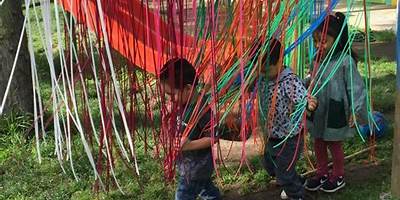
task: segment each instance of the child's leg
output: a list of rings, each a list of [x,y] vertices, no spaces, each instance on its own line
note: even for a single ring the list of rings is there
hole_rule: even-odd
[[[331,179],[335,179],[341,176],[344,176],[344,152],[342,146],[342,142],[340,141],[333,141],[329,142],[328,146],[332,156],[333,162],[333,167]]]
[[[276,176],[275,172],[276,164],[274,162],[275,159],[272,155],[268,149],[268,147],[265,147],[262,163],[264,167],[267,172],[271,177],[275,177]]]
[[[198,195],[198,191],[196,191],[198,187],[196,182],[192,181],[189,182],[182,177],[180,177],[178,181],[177,189],[175,195],[175,200],[194,200],[196,199]]]
[[[300,154],[303,147],[303,142],[302,138],[298,141],[298,137],[294,137],[287,140],[282,149],[279,147],[275,148],[276,156],[275,162],[276,166],[275,171],[277,178],[282,185],[288,197],[297,199],[298,198],[303,198],[304,194],[304,189],[300,177],[297,173],[295,169],[296,164]],[[272,143],[268,145],[270,150],[272,147],[278,143]]]
[[[203,184],[202,183],[203,187],[200,191],[199,196],[201,199],[208,200],[218,200],[222,199],[220,193],[219,189],[215,186],[212,180],[211,179],[207,181],[206,180]]]
[[[317,167],[317,176],[320,177],[321,177],[328,174],[328,161],[327,142],[320,138],[316,138],[314,141],[314,149],[316,157]]]
[[[335,192],[344,187],[346,183],[345,183],[343,175],[344,175],[344,153],[342,147],[342,143],[339,141],[335,141],[333,142],[329,142],[328,146],[330,150],[333,160],[333,172],[328,181],[325,182],[321,188],[322,191],[326,192],[331,193]]]

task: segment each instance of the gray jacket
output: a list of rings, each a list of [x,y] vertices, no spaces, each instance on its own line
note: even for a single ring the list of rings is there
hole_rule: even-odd
[[[332,60],[326,66],[325,72],[320,75],[321,77],[320,81],[314,86],[320,89],[324,81],[328,79],[335,66],[339,65],[337,70],[330,79],[328,83],[323,88],[316,96],[319,104],[317,109],[307,124],[310,133],[313,138],[321,138],[327,141],[341,141],[354,135],[355,129],[349,127],[348,122],[350,116],[352,112],[352,104],[354,108],[354,111],[359,118],[357,120],[367,121],[367,96],[363,80],[357,69],[356,63],[351,56],[346,54],[342,60],[338,60],[340,56],[332,57]]]

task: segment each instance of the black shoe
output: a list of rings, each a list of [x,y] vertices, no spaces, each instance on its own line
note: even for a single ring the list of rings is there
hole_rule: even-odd
[[[282,200],[286,200],[290,198],[288,196],[285,191],[286,190],[282,190],[280,196]],[[299,179],[302,186],[304,187],[306,182],[306,178],[305,178],[301,176],[299,176]],[[281,186],[283,185],[278,185]]]
[[[332,181],[330,180],[329,180],[324,183],[320,189],[321,190],[328,193],[332,193],[337,191],[345,186],[346,183],[345,182],[343,177],[341,176]]]
[[[311,191],[315,191],[319,190],[324,183],[327,182],[328,178],[328,175],[323,175],[325,176],[317,176],[307,179],[305,183],[305,189]]]

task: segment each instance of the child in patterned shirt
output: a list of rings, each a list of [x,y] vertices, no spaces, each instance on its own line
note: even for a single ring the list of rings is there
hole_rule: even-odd
[[[295,170],[296,163],[301,152],[303,142],[303,138],[301,132],[303,128],[303,112],[295,112],[297,107],[302,104],[306,104],[306,108],[308,112],[314,111],[317,106],[317,102],[315,98],[307,96],[307,91],[302,82],[292,71],[290,68],[283,65],[282,47],[280,42],[275,39],[270,39],[266,53],[262,57],[262,66],[261,72],[266,80],[261,82],[261,90],[260,95],[264,95],[260,98],[261,108],[267,108],[267,111],[260,110],[264,115],[265,123],[268,141],[266,143],[264,154],[264,165],[268,173],[272,176],[276,177],[279,185],[283,186],[283,189],[289,199],[304,199],[304,188],[300,177]]]

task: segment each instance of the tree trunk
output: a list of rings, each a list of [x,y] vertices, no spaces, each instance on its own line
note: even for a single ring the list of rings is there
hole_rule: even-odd
[[[3,99],[17,50],[20,36],[23,25],[24,17],[22,11],[21,0],[6,0],[2,6],[0,6],[0,99]],[[17,64],[8,95],[4,110],[4,113],[15,108],[23,111],[32,113],[33,109],[33,97],[31,73],[29,56],[27,48],[27,41],[25,36],[22,44]]]
[[[393,145],[392,166],[392,170],[391,185],[392,193],[394,198],[400,198],[400,72],[400,34],[400,0],[398,0],[397,5],[397,36],[396,40],[397,62],[397,66],[396,93],[397,93],[396,97],[396,101],[395,105],[396,105],[395,112],[394,121],[395,119],[394,126],[394,134]]]

